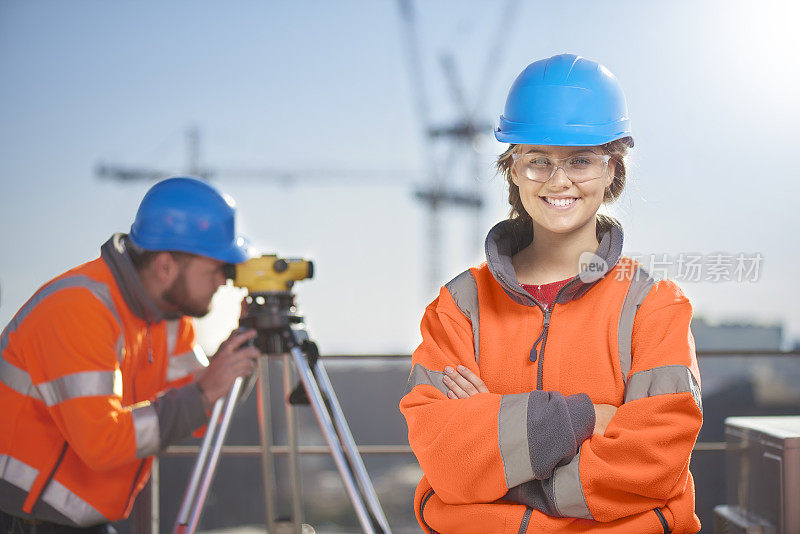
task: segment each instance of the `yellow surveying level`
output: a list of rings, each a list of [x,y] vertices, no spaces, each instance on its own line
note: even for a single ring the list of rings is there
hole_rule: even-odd
[[[276,255],[263,255],[234,266],[230,266],[229,276],[237,287],[246,288],[251,293],[282,291],[289,291],[295,282],[313,277],[313,263],[308,260],[296,258],[280,258]]]

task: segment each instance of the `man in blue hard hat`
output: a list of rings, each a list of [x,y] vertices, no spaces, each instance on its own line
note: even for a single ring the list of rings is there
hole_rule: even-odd
[[[100,257],[64,273],[42,286],[16,314],[0,336],[0,481],[0,532],[109,532],[109,523],[129,515],[135,497],[148,480],[152,456],[203,426],[213,404],[229,390],[236,377],[250,375],[260,352],[246,343],[255,336],[255,331],[235,331],[220,347],[209,363],[195,343],[191,318],[208,314],[212,296],[226,280],[227,267],[249,259],[247,243],[235,230],[233,201],[210,185],[193,177],[170,178],[154,185],[144,196],[129,234],[116,233],[101,248]]]

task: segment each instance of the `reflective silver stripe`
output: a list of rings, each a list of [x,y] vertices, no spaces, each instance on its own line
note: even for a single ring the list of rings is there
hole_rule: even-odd
[[[624,403],[643,398],[659,395],[687,392],[691,393],[698,407],[702,411],[702,403],[700,387],[688,367],[681,365],[666,365],[638,372],[631,376],[626,387]]]
[[[28,395],[40,400],[42,399],[38,392],[34,389],[29,374],[25,371],[4,360],[2,354],[8,345],[10,336],[20,325],[36,306],[46,298],[59,290],[78,287],[86,288],[111,311],[121,329],[115,348],[119,362],[123,355],[123,348],[122,325],[113,302],[108,286],[82,275],[78,275],[62,278],[44,286],[35,293],[15,315],[0,335],[0,381],[12,389],[24,395]]]
[[[511,488],[534,478],[534,472],[532,466],[529,447],[527,418],[530,393],[520,393],[516,394],[502,395],[498,417],[498,432],[499,448],[503,464],[507,486]]]
[[[618,327],[618,341],[619,359],[623,382],[626,382],[631,368],[632,356],[631,342],[632,344],[633,326],[635,316],[640,306],[656,281],[641,266],[637,266],[634,272],[620,312]]]
[[[172,355],[175,349],[177,341],[179,326],[179,319],[169,319],[165,321],[167,348],[167,354]]]
[[[42,383],[36,386],[43,400],[47,406],[53,406],[67,400],[82,397],[109,396],[115,394],[115,371],[86,371],[67,375],[51,381]]]
[[[580,458],[580,448],[578,454],[571,460],[569,464],[556,468],[553,475],[553,491],[554,503],[559,514],[566,517],[589,519],[594,519],[588,507],[584,494],[580,478],[579,462]]]
[[[33,309],[46,298],[59,290],[78,287],[83,287],[87,289],[111,311],[121,328],[121,322],[113,302],[110,291],[107,285],[92,279],[84,275],[76,275],[62,278],[49,283],[38,290],[14,316],[0,336],[0,353],[6,349],[9,335],[17,329],[22,322]]]
[[[472,325],[475,361],[479,362],[479,311],[477,283],[471,270],[467,269],[449,282],[445,286],[459,309],[470,321]]]
[[[31,396],[37,399],[41,400],[39,393],[34,387],[28,373],[21,369],[6,361],[0,355],[0,381],[9,388],[23,395]]]
[[[167,371],[167,383],[184,377],[204,367],[198,359],[197,352],[193,350],[169,358],[169,365]]]
[[[88,526],[110,522],[103,516],[95,509],[56,480],[51,480],[41,495],[41,500],[51,506],[64,516],[80,526]],[[37,469],[17,459],[7,455],[0,455],[0,479],[5,481],[27,492],[31,490],[33,484],[39,473]]]
[[[446,396],[449,390],[443,381],[444,373],[439,371],[433,371],[429,370],[420,364],[414,364],[411,371],[404,394],[404,396],[409,393],[412,389],[418,385],[426,384],[435,387]]]
[[[131,412],[135,431],[136,449],[136,455],[140,458],[144,458],[157,454],[160,448],[160,440],[158,416],[154,406],[148,403],[144,405],[135,407]]]
[[[72,521],[77,525],[83,527],[96,525],[109,522],[109,519],[106,518],[87,502],[78,496],[57,480],[53,479],[49,483],[41,495],[41,500]]]
[[[30,491],[33,484],[39,473],[38,470],[15,458],[8,455],[0,455],[0,479],[5,481],[25,491]]]

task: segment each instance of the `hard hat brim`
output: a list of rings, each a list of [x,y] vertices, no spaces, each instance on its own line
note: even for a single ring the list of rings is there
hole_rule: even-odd
[[[244,236],[238,236],[229,246],[219,249],[212,249],[199,244],[160,243],[152,241],[146,241],[139,238],[135,232],[131,232],[128,237],[134,245],[144,250],[153,251],[171,251],[184,252],[214,259],[228,263],[239,264],[259,255],[257,250]]]
[[[499,127],[494,130],[495,137],[499,142],[517,144],[552,146],[599,146],[620,139],[625,139],[630,147],[634,146],[628,119],[624,119],[616,122],[602,125],[565,125],[555,128],[551,125],[535,125],[513,122],[501,116]]]
[[[227,263],[240,264],[258,255],[257,252],[247,239],[242,236],[238,236],[234,243],[227,249],[222,251],[205,254],[199,253],[201,254]]]

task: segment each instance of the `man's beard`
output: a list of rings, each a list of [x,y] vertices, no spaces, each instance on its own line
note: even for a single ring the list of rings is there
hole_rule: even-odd
[[[187,316],[199,318],[208,314],[210,310],[210,301],[207,303],[200,303],[196,301],[192,301],[189,296],[188,286],[184,274],[181,272],[177,279],[173,283],[165,292],[163,295],[164,300],[176,307],[180,313]]]

